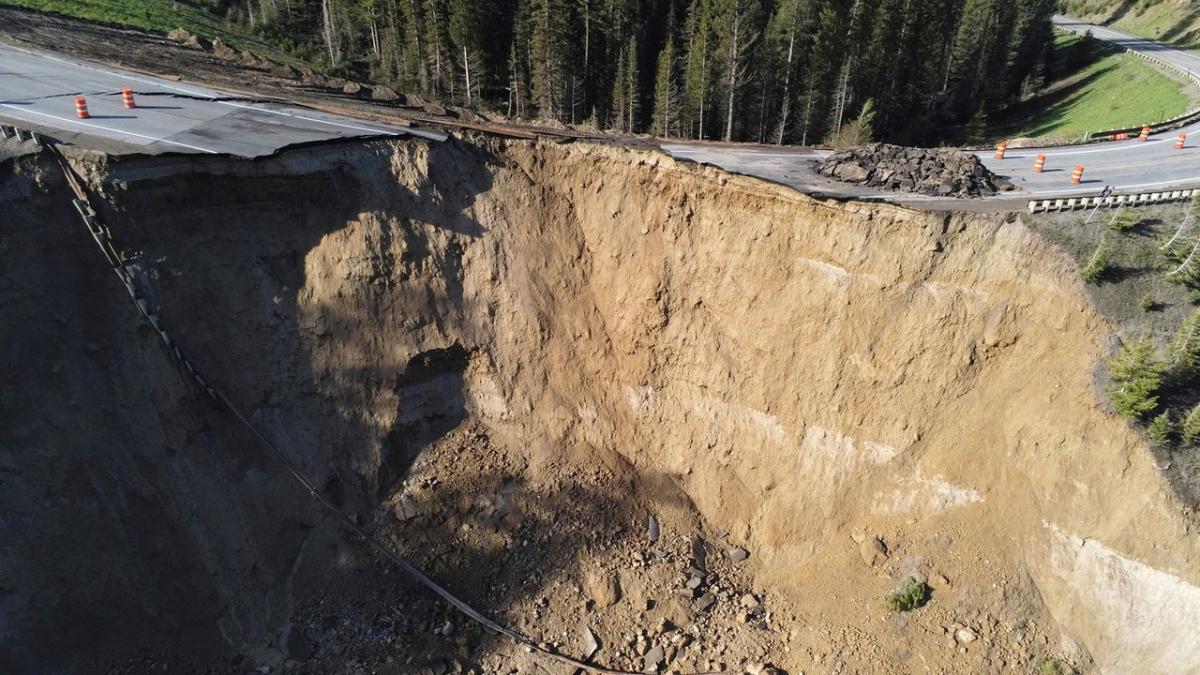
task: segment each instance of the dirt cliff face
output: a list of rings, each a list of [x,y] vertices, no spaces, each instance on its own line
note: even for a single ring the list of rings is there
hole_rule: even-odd
[[[999,671],[1056,655],[1105,672],[1192,672],[1200,667],[1200,649],[1189,633],[1200,608],[1200,551],[1192,526],[1137,437],[1102,408],[1092,373],[1109,346],[1110,327],[1090,308],[1068,260],[1018,222],[815,201],[791,191],[644,153],[606,147],[481,141],[435,145],[383,142],[311,149],[256,163],[217,159],[75,160],[103,205],[103,218],[132,253],[171,331],[204,370],[346,508],[363,514],[394,499],[413,462],[466,424],[486,430],[495,446],[527,468],[620,467],[635,488],[606,498],[635,501],[676,529],[695,518],[751,553],[748,570],[777,603],[772,661],[790,670]],[[0,241],[11,263],[0,270],[0,325],[14,348],[0,370],[0,534],[17,545],[0,557],[0,662],[8,671],[78,667],[80,657],[124,658],[134,643],[174,646],[180,633],[196,655],[260,650],[278,642],[313,559],[336,558],[327,528],[309,500],[164,357],[76,220],[63,186],[47,164],[29,158],[10,163],[0,183]],[[937,580],[932,605],[911,615],[890,615],[881,596],[908,573]],[[878,536],[888,543],[886,561],[868,560],[862,545]]]

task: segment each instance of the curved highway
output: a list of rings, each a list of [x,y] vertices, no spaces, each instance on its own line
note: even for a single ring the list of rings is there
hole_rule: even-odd
[[[290,146],[348,138],[415,135],[438,141],[446,137],[440,132],[374,123],[275,102],[258,101],[193,84],[183,84],[170,80],[0,43],[0,123],[29,131],[37,131],[60,140],[116,154],[145,153],[228,154],[245,157],[267,156]],[[76,96],[84,96],[89,116],[80,118],[76,110]],[[125,108],[122,89],[133,90],[135,108]]]
[[[274,102],[255,101],[204,87],[0,44],[0,123],[43,132],[62,140],[109,152],[230,154],[251,157],[267,155],[298,144],[354,137],[417,135],[436,140],[446,138],[442,132],[369,122]],[[1004,160],[995,160],[990,151],[979,155],[994,172],[1009,178],[1019,189],[984,200],[958,200],[876,191],[824,178],[813,172],[813,161],[829,153],[820,149],[692,142],[664,143],[660,148],[677,158],[716,165],[730,171],[756,176],[822,196],[915,203],[935,208],[1003,209],[1027,200],[1092,196],[1111,186],[1118,194],[1200,187],[1200,122],[1181,129],[1155,134],[1146,143],[1134,140],[1086,145],[1010,150]],[[1058,15],[1054,20],[1061,29],[1082,32],[1090,29],[1095,36],[1186,71],[1200,74],[1200,56]],[[75,115],[74,97],[86,96],[91,115],[84,120]],[[138,107],[125,110],[120,92],[125,86],[134,89]],[[1033,173],[1033,163],[1039,153],[1048,156],[1045,173]],[[1083,183],[1075,186],[1069,180],[1076,165],[1085,166]],[[1174,147],[1180,130],[1190,135],[1182,151]]]
[[[1146,142],[1135,140],[1032,149],[1009,149],[1004,160],[995,160],[991,151],[978,153],[991,170],[1010,179],[1018,189],[986,200],[954,201],[932,197],[882,192],[829,180],[811,170],[811,161],[828,155],[828,151],[809,148],[748,146],[708,143],[663,143],[662,149],[676,158],[716,165],[733,172],[756,176],[823,196],[914,203],[930,206],[954,206],[982,209],[1003,208],[1031,200],[1096,196],[1109,186],[1119,194],[1181,189],[1200,188],[1200,121],[1182,128],[1155,134]],[[1182,70],[1200,75],[1200,55],[1058,15],[1053,20],[1060,29],[1080,32],[1091,30],[1096,38],[1115,43],[1130,51],[1146,54]],[[1083,182],[1076,186],[1069,181],[1075,166],[1084,166]],[[1045,173],[1035,173],[1032,167],[1038,154],[1047,156]],[[1179,133],[1189,134],[1183,150],[1175,149]]]

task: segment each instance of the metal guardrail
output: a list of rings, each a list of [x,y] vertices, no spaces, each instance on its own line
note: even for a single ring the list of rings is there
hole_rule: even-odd
[[[1180,127],[1200,119],[1200,107],[1182,115],[1174,118],[1149,125],[1141,124],[1134,126],[1091,132],[1086,135],[1085,141],[1102,140],[1107,137],[1119,134],[1140,132],[1144,126],[1149,126],[1152,133],[1156,133]],[[1148,53],[1122,48],[1126,52],[1153,63],[1163,68],[1177,72],[1196,85],[1200,86],[1200,74],[1195,73],[1189,69],[1156,57]],[[1089,30],[1059,26],[1063,30],[1080,34],[1085,34]]]
[[[1028,213],[1056,212],[1101,207],[1113,208],[1139,206],[1187,200],[1200,196],[1200,189],[1187,189],[1153,192],[1148,192],[1100,197],[1065,198],[1041,200],[1031,200],[1028,205]]]
[[[19,142],[30,140],[41,147],[43,141],[37,132],[25,130],[15,126],[4,124],[0,124],[0,140],[13,138]]]

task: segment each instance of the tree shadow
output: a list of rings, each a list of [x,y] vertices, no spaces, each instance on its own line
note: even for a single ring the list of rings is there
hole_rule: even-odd
[[[1000,135],[1009,135],[1019,132],[1032,136],[1040,136],[1053,131],[1058,126],[1058,121],[1069,116],[1070,111],[1085,96],[1092,91],[1095,82],[1116,68],[1112,65],[1107,65],[1070,83],[1013,106],[1005,116],[1007,121],[998,126]],[[1024,120],[1035,118],[1046,120],[1039,125],[1029,128],[1024,127]]]

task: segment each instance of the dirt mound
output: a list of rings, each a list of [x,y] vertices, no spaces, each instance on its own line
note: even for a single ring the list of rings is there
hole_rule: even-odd
[[[1200,610],[1200,545],[1138,437],[1099,407],[1091,377],[1111,329],[1089,306],[1069,261],[1018,222],[815,201],[787,189],[642,152],[586,145],[485,141],[476,144],[385,141],[308,149],[253,163],[208,156],[76,161],[175,340],[345,510],[476,606],[546,643],[626,669],[822,672],[1029,672],[1046,658],[1114,671],[1188,673],[1200,666],[1191,620]],[[79,222],[67,191],[44,160],[3,164],[1,245],[14,254],[0,271],[0,321],[7,343],[25,346],[0,364],[0,504],[0,537],[17,544],[0,555],[0,672],[237,672],[283,668],[296,672],[534,671],[534,656],[480,631],[354,544],[165,355]],[[912,576],[933,588],[929,604],[905,614],[887,609],[883,596]]]
[[[975,155],[952,149],[936,149],[910,148],[885,144],[875,144],[833,153],[818,165],[818,173],[848,182],[882,189],[944,197],[969,198],[992,196],[1002,189],[1012,189],[1011,185],[991,172]]]

